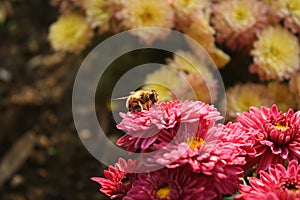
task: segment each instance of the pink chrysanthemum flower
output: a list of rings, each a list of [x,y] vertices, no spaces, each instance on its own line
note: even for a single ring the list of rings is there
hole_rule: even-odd
[[[99,190],[108,196],[112,199],[120,198],[126,195],[126,194],[131,187],[133,182],[137,179],[137,174],[131,172],[135,171],[139,166],[139,162],[130,160],[130,158],[127,163],[124,159],[120,158],[118,162],[114,166],[110,166],[107,168],[109,169],[104,171],[104,174],[105,178],[100,177],[96,177],[90,178],[94,181],[100,184],[103,187]]]
[[[286,170],[286,168],[283,165],[279,164],[270,167],[268,173],[264,171],[260,171],[260,179],[252,177],[250,179],[250,186],[244,185],[240,185],[240,190],[241,194],[234,199],[247,200],[296,200],[300,200],[300,167],[296,160],[291,160]]]
[[[148,173],[140,174],[139,173],[138,180],[134,182],[131,189],[124,198],[124,200],[133,200],[138,199],[149,200],[154,199],[158,200],[177,199],[191,200],[196,199],[213,199],[217,196],[206,185],[206,179],[202,177],[198,174],[192,173],[184,168],[168,169],[164,168],[157,171],[152,172]]]
[[[225,0],[215,4],[213,7],[213,13],[212,22],[213,26],[216,30],[217,36],[217,42],[224,43],[233,50],[247,52],[251,49],[253,41],[256,39],[256,34],[265,27],[269,24],[268,16],[269,12],[269,6],[263,2],[256,0]]]
[[[181,130],[177,131],[179,136],[168,145],[162,148],[154,157],[154,161],[169,168],[174,168],[183,166],[187,166],[190,170],[201,174],[211,183],[211,187],[215,192],[217,196],[224,194],[231,194],[235,193],[240,179],[243,175],[243,171],[241,167],[245,162],[244,157],[240,156],[241,152],[240,147],[231,142],[218,140],[221,131],[229,131],[229,127],[225,130],[223,126],[217,126],[212,127],[207,131],[198,130],[197,134],[192,135],[191,132],[195,132],[195,127],[190,127],[188,123],[187,126]]]
[[[300,64],[300,51],[299,42],[296,36],[289,32],[288,30],[281,27],[269,27],[262,31],[260,35],[258,40],[254,44],[254,48],[251,52],[252,57],[253,55],[254,63],[250,67],[250,72],[255,73],[257,72],[261,80],[269,80],[273,79],[278,80],[289,79],[293,73],[295,73],[300,67],[299,62]]]
[[[132,112],[120,113],[120,115],[123,119],[117,128],[126,131],[126,134],[117,141],[117,145],[126,147],[128,151],[134,152],[138,150],[142,150],[142,152],[148,151],[152,148],[154,143],[161,142],[170,138],[170,140],[164,142],[170,142],[175,135],[180,125],[186,123],[199,125],[204,129],[213,126],[216,121],[221,119],[220,113],[214,107],[199,101],[187,101],[183,102],[175,101],[171,102],[158,102],[147,110],[140,110]]]
[[[246,157],[247,163],[247,167],[251,167],[257,164],[256,171],[257,173],[260,170],[264,170],[268,168],[270,164],[282,163],[286,160],[300,159],[300,111],[295,113],[291,108],[287,113],[283,113],[279,111],[276,105],[273,105],[270,109],[262,106],[261,109],[255,107],[251,107],[249,112],[245,112],[241,114],[238,114],[238,120],[243,130],[249,131],[252,135],[251,141],[255,141],[253,147],[256,151],[256,155]]]
[[[122,1],[123,9],[117,14],[117,18],[121,20],[124,27],[128,29],[140,28],[147,27],[158,27],[172,29],[174,22],[174,12],[170,5],[167,1],[163,0],[164,1],[158,0],[138,0],[140,1],[132,0]],[[143,29],[134,32],[144,43],[151,44],[154,40],[159,39],[164,39],[166,36],[167,38],[166,31]]]

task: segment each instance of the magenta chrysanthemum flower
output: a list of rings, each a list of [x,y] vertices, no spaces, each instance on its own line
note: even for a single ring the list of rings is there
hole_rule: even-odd
[[[300,200],[300,167],[296,160],[292,160],[289,164],[287,170],[283,165],[279,164],[270,167],[268,173],[264,171],[260,171],[260,179],[252,177],[250,179],[250,186],[245,185],[241,185],[240,188],[241,195],[237,195],[236,199],[255,200]]]
[[[179,199],[190,200],[197,199],[201,200],[202,199],[213,199],[217,196],[211,191],[211,188],[206,187],[206,179],[202,177],[198,174],[192,173],[184,168],[168,169],[164,168],[157,171],[141,174],[138,175],[138,180],[133,183],[132,188],[128,192],[124,200],[134,200],[138,199],[149,200],[157,199],[155,200]]]
[[[228,131],[229,128],[225,129],[222,125],[217,125],[211,128],[207,131],[205,133],[200,131],[195,135],[190,134],[192,128],[189,128],[189,124],[184,128],[179,130],[178,133],[179,137],[174,140],[168,145],[164,147],[154,156],[153,160],[159,164],[165,166],[170,169],[179,167],[186,166],[192,171],[201,174],[211,183],[211,187],[215,192],[217,196],[224,194],[231,194],[235,193],[240,179],[243,175],[243,171],[241,166],[245,164],[245,158],[239,155],[241,151],[238,145],[233,144],[235,143],[218,140],[221,131]],[[226,132],[221,134],[227,134]]]
[[[149,108],[149,110],[139,110],[134,112],[122,113],[120,115],[123,119],[117,127],[118,128],[127,132],[117,141],[117,145],[126,147],[128,151],[134,152],[138,150],[144,152],[157,149],[153,149],[153,143],[163,143],[161,142],[169,143],[176,134],[179,127],[185,123],[192,124],[196,124],[204,130],[205,130],[214,125],[216,121],[222,118],[216,108],[212,106],[199,101],[186,101],[184,102],[176,101],[170,102],[160,102]]]
[[[249,167],[253,166],[257,163],[256,173],[260,170],[264,170],[268,168],[270,164],[282,163],[286,160],[294,160],[292,159],[300,160],[300,111],[295,113],[291,108],[287,113],[283,113],[279,111],[276,105],[273,105],[270,109],[265,107],[261,107],[261,110],[255,107],[251,107],[249,112],[245,112],[241,114],[238,114],[238,120],[242,128],[252,134],[251,140],[248,142],[254,141],[253,147],[256,151],[256,155],[247,157],[247,166]]]
[[[132,184],[137,177],[137,174],[133,173],[132,173],[135,169],[139,167],[139,162],[135,161],[132,161],[130,158],[127,163],[124,159],[120,158],[118,162],[114,166],[110,166],[107,168],[109,169],[104,171],[104,174],[105,178],[100,177],[96,177],[90,178],[94,181],[99,183],[99,184],[103,187],[99,190],[108,196],[112,199],[120,198],[124,196],[131,187]]]
[[[243,155],[241,156],[250,155],[255,155],[256,151],[252,147],[255,141],[251,140],[251,132],[246,131],[241,128],[239,124],[240,123],[236,123],[228,122],[221,133],[218,139],[224,143],[226,143],[230,142],[231,144],[239,147],[239,151],[238,155]]]

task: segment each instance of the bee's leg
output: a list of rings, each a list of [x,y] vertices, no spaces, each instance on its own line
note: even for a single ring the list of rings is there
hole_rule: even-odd
[[[148,111],[151,105],[151,103],[147,103],[146,107],[147,105],[147,109]]]
[[[141,109],[142,110],[143,110],[143,106],[140,101],[138,103]]]

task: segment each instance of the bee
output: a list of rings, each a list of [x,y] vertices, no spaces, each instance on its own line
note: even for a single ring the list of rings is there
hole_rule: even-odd
[[[127,98],[126,103],[126,108],[131,112],[140,109],[142,110],[146,108],[147,109],[149,109],[150,105],[151,105],[158,101],[158,93],[154,90],[140,90],[136,91],[130,92],[130,95],[127,97],[123,97],[115,99],[123,99]]]

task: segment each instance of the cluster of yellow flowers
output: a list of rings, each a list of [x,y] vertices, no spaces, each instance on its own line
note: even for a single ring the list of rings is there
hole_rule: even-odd
[[[276,102],[282,111],[288,108],[300,109],[300,48],[299,44],[300,22],[300,1],[294,0],[164,0],[51,0],[60,6],[61,16],[49,27],[49,40],[55,51],[79,52],[86,48],[94,37],[106,33],[114,33],[135,28],[152,27],[159,27],[179,31],[194,39],[205,49],[221,72],[225,68],[233,63],[237,65],[233,55],[237,54],[247,57],[250,61],[244,68],[256,76],[255,81],[239,80],[237,84],[227,88],[227,117],[232,121],[236,113],[248,110],[250,106],[270,105]],[[212,104],[218,95],[217,90],[218,86],[211,73],[198,55],[194,55],[190,52],[181,51],[159,69],[146,77],[144,89],[155,88],[160,94],[161,99],[167,101],[173,99],[197,99]],[[140,29],[133,33],[143,42],[149,44],[157,40],[168,38],[168,32],[145,29]],[[196,49],[193,44],[189,44],[192,50]],[[214,94],[210,88],[216,88]],[[194,69],[201,70],[201,74]]]
[[[203,46],[215,61],[218,67],[224,67],[230,60],[229,56],[220,49],[216,47],[214,37],[215,31],[209,24],[211,12],[209,0],[192,0],[188,1],[182,0],[97,0],[72,1],[70,0],[68,9],[64,8],[61,16],[50,26],[49,37],[50,42],[55,50],[74,52],[78,52],[84,49],[92,39],[91,35],[94,31],[100,34],[107,32],[119,32],[123,30],[128,30],[136,28],[151,27],[159,27],[169,29],[174,29],[185,33],[193,38]],[[141,30],[133,32],[145,43],[151,43],[156,40],[165,38],[168,36],[166,31],[139,29]],[[78,23],[79,16],[82,22]]]

